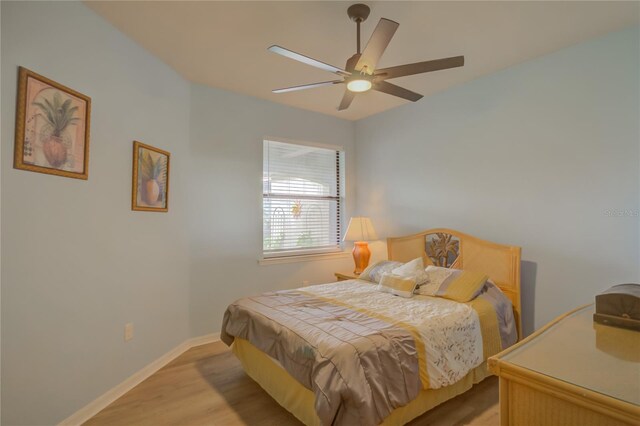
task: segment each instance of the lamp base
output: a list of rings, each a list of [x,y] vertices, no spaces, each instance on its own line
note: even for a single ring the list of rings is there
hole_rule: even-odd
[[[352,252],[354,260],[355,266],[354,273],[358,275],[362,273],[367,266],[368,266],[371,254],[367,242],[355,242],[354,247]]]

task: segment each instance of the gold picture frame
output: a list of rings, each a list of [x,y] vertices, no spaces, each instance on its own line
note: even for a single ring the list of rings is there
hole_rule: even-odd
[[[132,199],[132,210],[137,211],[168,212],[169,192],[170,162],[170,153],[155,147],[134,140],[133,147]]]
[[[19,67],[14,154],[14,168],[29,171],[66,177],[88,180],[90,132],[91,98],[23,67]]]

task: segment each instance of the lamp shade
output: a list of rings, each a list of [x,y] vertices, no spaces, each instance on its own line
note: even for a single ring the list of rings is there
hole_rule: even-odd
[[[346,241],[370,241],[378,239],[377,235],[374,229],[370,218],[366,217],[351,217],[345,236],[343,240]]]

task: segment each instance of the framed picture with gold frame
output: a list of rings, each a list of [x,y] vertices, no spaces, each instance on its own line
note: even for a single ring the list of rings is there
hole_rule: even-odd
[[[170,167],[170,153],[166,151],[147,145],[134,140],[133,149],[133,169],[132,192],[132,210],[141,211],[168,212],[169,179]]]
[[[23,170],[87,180],[88,176],[90,131],[91,98],[23,67],[19,68],[14,157],[14,168]]]

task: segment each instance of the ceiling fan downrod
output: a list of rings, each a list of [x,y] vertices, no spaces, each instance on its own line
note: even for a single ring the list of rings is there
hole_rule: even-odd
[[[354,4],[348,8],[347,13],[350,19],[356,23],[357,27],[357,54],[361,54],[361,30],[360,32],[361,23],[365,21],[368,17],[370,13],[370,9],[367,5],[363,4]]]

